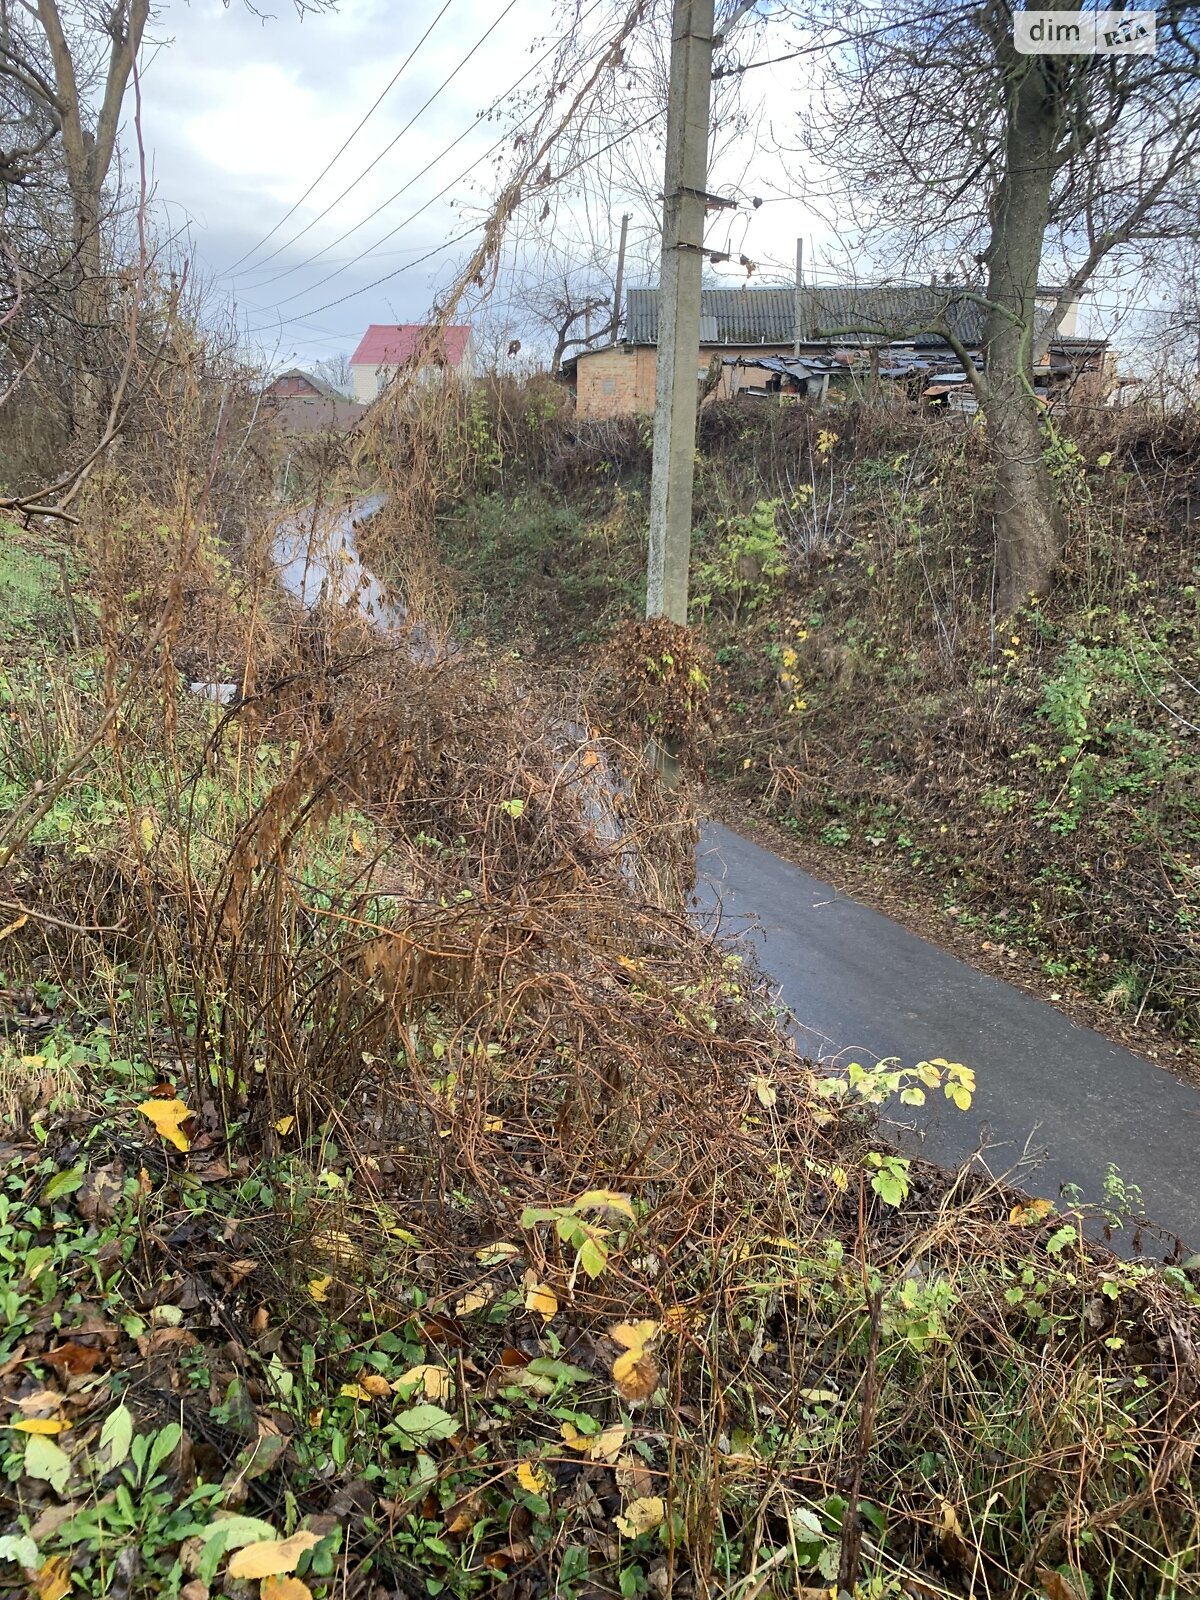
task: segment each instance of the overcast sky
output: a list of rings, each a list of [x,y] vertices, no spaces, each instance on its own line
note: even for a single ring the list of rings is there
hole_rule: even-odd
[[[143,66],[143,128],[161,213],[189,233],[198,266],[218,292],[236,297],[245,326],[275,365],[351,350],[368,322],[420,320],[470,245],[446,246],[471,220],[451,204],[478,206],[489,191],[487,154],[503,129],[477,117],[536,63],[556,34],[549,0],[341,0],[335,12],[298,18],[287,0],[274,0],[275,19],[260,21],[237,1],[193,0],[166,8]],[[777,197],[787,181],[777,161],[735,164],[741,183],[772,198],[761,210],[713,219],[717,245],[731,243],[780,273],[793,258],[796,234],[816,226],[802,207]],[[280,225],[433,23],[434,28],[365,126],[297,210]],[[773,68],[755,78],[755,94],[763,94]]]
[[[180,0],[166,7],[142,58],[143,127],[160,215],[184,235],[213,294],[236,302],[249,345],[273,367],[350,353],[369,322],[423,321],[434,298],[469,252],[470,240],[455,244],[494,190],[489,154],[503,137],[505,123],[478,117],[524,77],[526,88],[539,81],[538,62],[557,37],[562,18],[551,0],[340,0],[335,11],[298,18],[289,0],[272,0],[276,16],[263,22],[238,0]],[[775,137],[787,142],[801,95],[812,92],[814,67],[808,59],[746,74],[741,93],[755,131],[713,165],[709,188],[739,194],[741,209],[710,217],[708,242],[758,263],[755,281],[787,281],[798,235],[806,238],[806,264],[815,282],[872,274],[802,202]],[[614,240],[621,210],[632,209],[634,236],[650,241],[658,200],[613,196],[601,176],[573,232]],[[742,23],[734,37],[743,61],[778,54],[795,40]],[[494,314],[523,293],[521,276],[502,273]],[[1120,319],[1104,308],[1084,320],[1088,331],[1116,333]],[[324,177],[310,187],[379,96],[383,100]],[[572,235],[572,218],[557,211],[549,230],[560,241]],[[652,251],[629,274],[632,282],[653,280]],[[579,0],[586,19],[611,14],[600,0]],[[716,270],[730,283],[747,281],[733,264]]]

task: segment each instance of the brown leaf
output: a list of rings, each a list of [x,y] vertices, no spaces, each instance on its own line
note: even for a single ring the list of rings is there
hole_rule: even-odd
[[[1037,1578],[1047,1600],[1082,1600],[1083,1591],[1059,1572],[1040,1567],[1037,1570]]]
[[[97,1169],[86,1176],[76,1195],[75,1206],[81,1217],[88,1222],[105,1222],[111,1220],[121,1197],[123,1174],[120,1168],[114,1164]]]
[[[258,1268],[259,1263],[256,1259],[248,1258],[242,1258],[229,1263],[226,1268],[232,1284],[235,1287]]]
[[[91,1345],[85,1345],[69,1339],[54,1350],[47,1352],[40,1360],[69,1374],[78,1375],[90,1373],[106,1359],[105,1352]]]

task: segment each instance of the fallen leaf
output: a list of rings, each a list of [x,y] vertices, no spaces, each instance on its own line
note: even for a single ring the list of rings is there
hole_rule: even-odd
[[[264,1578],[293,1572],[303,1554],[320,1542],[319,1536],[310,1530],[300,1530],[284,1540],[266,1540],[250,1544],[235,1553],[228,1563],[227,1573],[230,1578]]]
[[[231,1280],[232,1286],[236,1286],[257,1269],[259,1262],[252,1258],[242,1258],[229,1263],[226,1269]]]
[[[609,1335],[617,1343],[625,1347],[613,1362],[612,1375],[619,1392],[626,1400],[637,1401],[648,1399],[657,1387],[660,1379],[660,1369],[647,1347],[660,1331],[660,1325],[655,1321],[644,1320],[634,1324],[622,1323],[609,1328]]]
[[[350,836],[350,841],[351,847],[355,854],[361,855],[363,851],[362,841],[356,829],[351,829]]]
[[[1019,1227],[1035,1226],[1054,1211],[1053,1203],[1046,1199],[1037,1198],[1016,1204],[1009,1213],[1008,1222],[1010,1226]]]
[[[436,1401],[444,1398],[449,1394],[451,1383],[449,1372],[443,1367],[433,1364],[426,1363],[414,1366],[401,1376],[390,1386],[395,1392],[406,1391],[410,1393],[417,1384],[421,1384],[426,1398]]]
[[[81,1217],[90,1222],[106,1222],[112,1219],[122,1194],[122,1178],[115,1167],[103,1167],[88,1174],[84,1179],[76,1195],[75,1206]]]
[[[777,1092],[771,1083],[769,1077],[763,1074],[757,1074],[751,1080],[758,1101],[765,1109],[770,1109],[775,1106],[777,1099]]]
[[[261,1600],[312,1600],[311,1590],[303,1581],[293,1576],[272,1575],[263,1580],[260,1591]]]
[[[1037,1569],[1038,1582],[1047,1600],[1081,1600],[1083,1591],[1059,1572],[1041,1567]]]
[[[538,1313],[545,1322],[549,1322],[557,1313],[559,1304],[556,1294],[547,1284],[534,1282],[527,1287],[525,1298],[525,1309],[531,1313]]]
[[[40,1412],[46,1414],[56,1412],[62,1404],[63,1396],[55,1391],[47,1390],[39,1390],[20,1398],[16,1401],[19,1410],[26,1415],[34,1415]]]
[[[343,1384],[338,1391],[340,1397],[370,1402],[374,1396],[362,1384],[355,1382]]]
[[[647,1349],[636,1353],[632,1351],[624,1352],[614,1360],[612,1376],[619,1393],[629,1402],[648,1400],[658,1387],[661,1375],[657,1362]]]
[[[517,1480],[522,1489],[529,1493],[544,1496],[551,1485],[549,1476],[540,1468],[527,1461],[522,1461],[518,1466],[516,1473]]]
[[[136,1109],[151,1122],[161,1137],[184,1153],[190,1148],[190,1141],[181,1126],[192,1114],[184,1102],[178,1099],[162,1100],[152,1098],[141,1103]]]
[[[273,1127],[280,1135],[285,1136],[290,1133],[295,1123],[295,1115],[289,1114],[280,1118],[274,1122]]]
[[[35,1434],[28,1438],[23,1459],[23,1473],[28,1478],[48,1482],[60,1496],[65,1493],[71,1469],[70,1458],[52,1439]]]
[[[92,1372],[105,1358],[105,1353],[96,1347],[82,1344],[76,1341],[69,1340],[41,1357],[42,1361],[72,1375],[80,1375]]]
[[[34,1435],[55,1435],[69,1429],[71,1425],[67,1420],[52,1418],[27,1418],[8,1425],[15,1430]]]
[[[626,1440],[627,1431],[624,1423],[617,1423],[603,1430],[599,1435],[594,1437],[592,1447],[592,1460],[613,1464]]]
[[[391,1393],[391,1384],[381,1373],[365,1373],[361,1379],[361,1386],[372,1398],[380,1398]]]
[[[655,1339],[660,1331],[660,1323],[644,1319],[635,1324],[623,1323],[617,1324],[609,1328],[609,1337],[629,1351],[639,1353],[644,1347]]]
[[[311,1298],[318,1303],[325,1303],[327,1299],[327,1292],[333,1282],[332,1275],[325,1275],[309,1281],[308,1290]]]
[[[521,1254],[520,1247],[512,1243],[504,1241],[498,1241],[478,1248],[475,1253],[475,1259],[484,1266],[493,1266],[498,1265]]]
[[[28,913],[23,913],[0,929],[0,940],[3,940],[27,924],[29,918]]]
[[[59,1555],[48,1558],[38,1572],[34,1582],[34,1592],[38,1600],[62,1600],[71,1590],[71,1555]]]
[[[627,1538],[634,1538],[658,1528],[665,1518],[665,1503],[661,1497],[645,1497],[634,1500],[627,1505],[623,1513],[613,1519],[618,1530]]]
[[[0,1560],[11,1561],[24,1568],[37,1568],[40,1563],[40,1554],[35,1540],[28,1534],[0,1535]]]
[[[455,1314],[460,1317],[466,1317],[490,1305],[494,1297],[495,1291],[491,1285],[483,1285],[476,1289],[469,1291],[455,1303]]]
[[[477,1492],[470,1494],[450,1507],[446,1513],[444,1526],[447,1534],[459,1537],[469,1532],[484,1514],[486,1509],[482,1496]]]

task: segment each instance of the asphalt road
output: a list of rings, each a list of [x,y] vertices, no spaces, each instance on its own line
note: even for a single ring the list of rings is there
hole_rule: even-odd
[[[920,1111],[899,1110],[923,1121],[895,1129],[899,1144],[945,1165],[957,1165],[987,1141],[986,1164],[995,1173],[1011,1171],[1020,1187],[1056,1200],[1062,1183],[1075,1183],[1087,1200],[1100,1200],[1109,1163],[1142,1189],[1148,1217],[1200,1248],[1200,1091],[1180,1083],[1165,1070],[1074,1024],[1050,1005],[978,971],[733,832],[712,822],[702,833],[698,902],[707,927],[752,938],[765,971],[779,984],[783,1000],[797,1020],[797,1043],[814,1059],[868,1060],[897,1055],[905,1066],[937,1055],[976,1069],[978,1087],[971,1110],[963,1114],[943,1100]]]

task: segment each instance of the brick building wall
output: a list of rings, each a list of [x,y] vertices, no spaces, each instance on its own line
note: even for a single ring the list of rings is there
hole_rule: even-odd
[[[581,352],[576,361],[576,415],[601,419],[623,415],[652,413],[655,405],[656,369],[656,349],[652,347],[615,347],[602,350]],[[703,347],[697,354],[697,380],[705,379],[712,356],[727,357],[791,354],[791,347],[735,346]],[[734,391],[733,369],[725,368],[713,398],[730,398]]]

